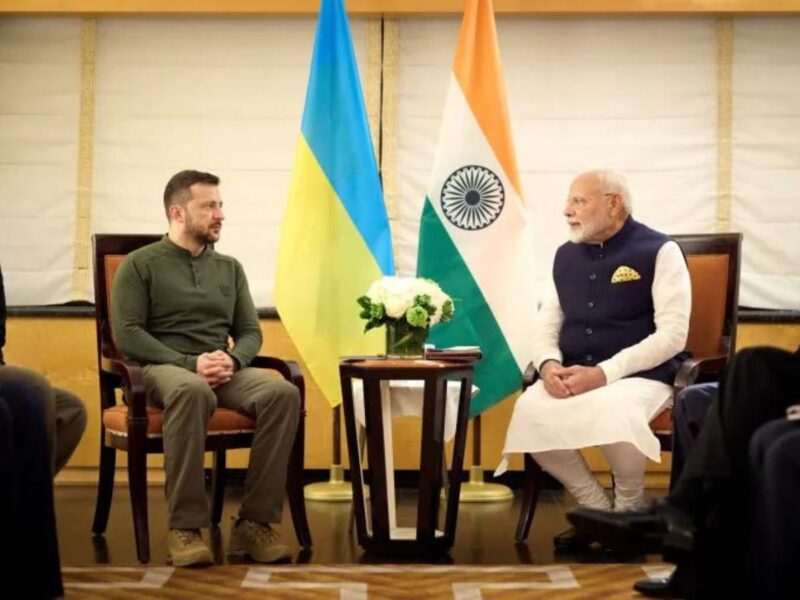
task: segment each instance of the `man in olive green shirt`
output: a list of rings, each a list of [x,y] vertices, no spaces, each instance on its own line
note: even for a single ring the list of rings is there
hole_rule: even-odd
[[[259,562],[271,562],[289,557],[289,551],[269,523],[280,523],[288,461],[298,424],[300,400],[298,388],[282,379],[273,379],[248,366],[261,347],[262,337],[258,319],[243,269],[236,259],[217,253],[209,246],[219,240],[223,219],[218,177],[209,173],[183,171],[170,178],[163,195],[170,229],[162,240],[131,252],[121,265],[113,283],[111,303],[112,330],[118,347],[126,357],[142,362],[148,402],[163,409],[163,430],[169,525],[168,547],[173,565],[184,566],[213,562],[212,554],[198,531],[209,525],[209,511],[204,489],[203,454],[209,418],[218,405],[245,413],[255,420],[255,433],[239,516],[232,525],[228,555],[247,556]]]

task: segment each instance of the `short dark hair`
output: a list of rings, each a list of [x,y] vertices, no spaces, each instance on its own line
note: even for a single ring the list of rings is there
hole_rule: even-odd
[[[165,188],[164,193],[164,207],[169,219],[169,207],[177,203],[185,204],[191,197],[191,193],[190,189],[192,185],[199,183],[218,186],[220,182],[220,177],[210,173],[193,170],[184,170],[172,176]]]

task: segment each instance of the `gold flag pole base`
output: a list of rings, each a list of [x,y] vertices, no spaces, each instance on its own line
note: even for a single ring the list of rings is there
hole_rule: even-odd
[[[483,503],[509,501],[513,499],[513,493],[511,489],[504,485],[485,482],[482,466],[474,465],[470,467],[469,476],[469,481],[461,485],[460,498],[460,502],[465,503]]]
[[[310,484],[304,487],[304,497],[306,500],[323,502],[352,502],[353,494],[351,483],[344,480],[344,470],[341,464],[332,464],[330,470],[329,481]],[[369,497],[368,487],[364,487],[365,499]]]

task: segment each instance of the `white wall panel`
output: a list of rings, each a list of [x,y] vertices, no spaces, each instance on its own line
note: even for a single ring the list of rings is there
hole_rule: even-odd
[[[271,306],[275,254],[301,120],[316,18],[199,19],[98,19],[92,215],[94,232],[164,232],[166,227],[161,198],[167,178],[182,168],[199,168],[220,174],[227,217],[219,250],[239,257],[245,265],[257,306]],[[555,248],[566,238],[561,209],[570,179],[581,169],[608,166],[629,175],[637,218],[669,233],[714,231],[717,198],[717,21],[706,17],[564,18],[500,17],[498,28],[518,163],[534,230],[537,280],[547,275]],[[0,253],[9,304],[51,304],[72,300],[79,121],[81,22],[75,18],[0,18]],[[797,309],[800,296],[800,222],[796,192],[800,183],[800,18],[734,18],[732,229],[745,232],[742,304],[756,307]],[[437,137],[460,18],[401,18],[397,86],[397,185],[399,200],[393,225],[400,273],[415,271],[419,217]],[[363,80],[366,66],[366,20],[353,20],[353,33]]]
[[[76,19],[40,19],[0,18],[0,256],[8,305],[64,303],[72,299],[77,169],[78,123],[80,92],[80,21]]]
[[[316,23],[314,18],[262,19],[101,20],[98,26],[97,109],[95,142],[94,227],[97,232],[165,232],[167,227],[162,201],[164,185],[175,172],[189,168],[210,171],[220,176],[226,218],[218,250],[236,257],[244,264],[256,306],[271,306],[279,231],[299,134]],[[354,20],[353,35],[362,76],[366,62],[366,21]]]
[[[649,225],[670,233],[713,231],[715,209],[716,173],[716,43],[713,19],[549,19],[523,18],[498,18],[498,33],[518,164],[534,230],[537,280],[548,274],[555,248],[566,240],[566,230],[561,212],[571,178],[582,169],[609,166],[628,175],[633,193],[635,216]],[[398,266],[406,274],[415,271],[418,222],[436,139],[459,26],[458,18],[403,19],[400,27],[398,183],[401,204],[400,219],[395,226],[399,242]]]
[[[733,117],[733,185],[732,228],[744,233],[741,304],[747,306],[797,310],[800,306],[800,207],[798,195],[800,188],[800,18],[752,18],[736,20],[734,28]]]

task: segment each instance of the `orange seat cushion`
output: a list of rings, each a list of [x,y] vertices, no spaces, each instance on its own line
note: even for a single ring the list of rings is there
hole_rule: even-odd
[[[222,408],[217,408],[209,421],[208,435],[228,433],[253,432],[255,424],[254,420],[243,414],[233,410]],[[107,431],[115,435],[127,435],[127,425],[128,407],[124,405],[118,405],[103,411],[103,423]],[[163,410],[148,405],[147,410],[148,419],[147,436],[152,437],[161,436],[163,431]]]
[[[672,408],[667,408],[657,415],[650,423],[650,429],[657,433],[672,433]]]

